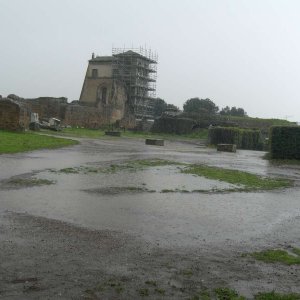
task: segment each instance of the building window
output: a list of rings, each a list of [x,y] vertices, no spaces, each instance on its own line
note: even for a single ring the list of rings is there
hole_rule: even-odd
[[[101,101],[102,99],[102,103],[107,104],[107,88],[106,87],[102,87],[101,92],[102,96]]]
[[[97,78],[98,76],[98,69],[92,69],[92,78]]]
[[[107,92],[107,87],[103,86],[98,86],[97,91],[97,103],[101,102],[103,104],[107,104],[108,101],[107,100],[108,93]]]

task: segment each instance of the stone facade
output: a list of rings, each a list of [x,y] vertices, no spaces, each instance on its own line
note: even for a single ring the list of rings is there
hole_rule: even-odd
[[[0,101],[0,129],[3,129],[16,131],[23,130],[29,126],[30,118],[30,112],[28,108],[24,105],[11,99],[7,98],[1,98]]]
[[[88,128],[98,128],[103,125],[106,124],[106,120],[104,116],[103,115],[102,111],[93,107],[77,105],[70,105],[66,107],[65,116],[62,122],[63,125],[68,125],[74,127],[74,126],[78,126]]]
[[[80,97],[79,104],[86,106],[92,106],[97,108],[97,119],[98,119],[107,124],[122,120],[125,116],[126,111],[127,99],[126,87],[122,82],[113,78],[112,69],[112,63],[113,57],[93,57],[89,62]],[[80,108],[73,109],[70,109],[76,111]]]

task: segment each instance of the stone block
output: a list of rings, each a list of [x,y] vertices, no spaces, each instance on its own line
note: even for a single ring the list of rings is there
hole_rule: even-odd
[[[121,136],[121,132],[119,131],[107,131],[106,130],[105,135],[114,136],[120,137]]]
[[[153,145],[160,146],[164,146],[164,140],[160,139],[146,139],[145,142],[146,145]]]
[[[217,147],[217,151],[230,152],[236,152],[236,144],[218,144]]]

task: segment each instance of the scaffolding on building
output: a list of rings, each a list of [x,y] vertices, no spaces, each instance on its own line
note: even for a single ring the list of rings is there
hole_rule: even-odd
[[[153,118],[153,110],[156,100],[156,92],[157,66],[158,58],[157,54],[146,48],[141,47],[139,48],[112,48],[112,54],[114,58],[113,63],[113,77],[118,80],[122,81],[126,87],[129,103],[134,113],[137,118]]]

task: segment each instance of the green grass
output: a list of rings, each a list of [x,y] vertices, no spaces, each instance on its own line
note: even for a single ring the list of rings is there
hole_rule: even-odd
[[[138,160],[132,161],[126,164],[127,166],[150,167],[167,166],[174,165],[182,165],[182,163],[178,162],[171,161],[167,160],[159,159],[148,159],[146,160]]]
[[[47,148],[48,149],[52,149],[67,146],[78,144],[78,142],[73,140],[41,135],[39,134],[26,132],[24,133],[19,133],[11,132],[0,130],[0,154],[7,153],[14,153],[30,151],[34,150]]]
[[[270,263],[274,263],[279,262],[287,265],[291,265],[300,264],[300,249],[298,248],[293,248],[292,250],[293,254],[290,254],[286,251],[278,249],[279,250],[267,250],[259,252],[256,252],[252,254],[251,255],[258,260],[265,261],[263,262]]]
[[[192,174],[204,177],[210,179],[218,180],[232,184],[243,186],[243,190],[268,190],[288,187],[292,186],[292,181],[286,179],[274,178],[266,178],[253,174],[246,172],[235,170],[225,169],[221,168],[202,165],[192,165],[182,170],[183,173],[188,174]]]
[[[255,298],[253,299],[258,300],[299,300],[300,298],[300,294],[293,294],[295,293],[288,294],[284,294],[276,293],[273,291],[274,292],[264,293],[257,293],[259,294],[255,295]]]
[[[184,269],[180,271],[181,275],[185,276],[190,277],[193,275],[193,270],[189,269]]]
[[[10,186],[29,187],[33,186],[50,185],[56,183],[53,181],[45,179],[31,178],[13,178],[6,181],[5,184]]]
[[[207,139],[208,135],[208,129],[203,129],[187,134],[183,134],[177,135],[179,134],[161,133],[143,132],[127,131],[124,133],[122,133],[122,135],[130,138],[146,138],[150,137],[155,138],[162,138],[170,140],[191,139]]]
[[[183,189],[163,189],[159,192],[162,193],[188,193],[199,192],[199,190],[196,191],[192,190],[194,191],[190,191]],[[203,192],[207,192],[210,190],[202,190],[204,191],[200,191]]]
[[[218,288],[216,289],[215,290],[216,298],[219,300],[245,300],[246,298],[242,296],[239,296],[237,292],[234,290],[227,288]]]
[[[100,138],[105,136],[105,132],[106,130],[95,129],[77,128],[64,128],[63,130],[59,132],[55,132],[55,136],[56,135],[68,136],[79,137]],[[51,132],[53,135],[53,131],[48,131]]]
[[[130,131],[126,130],[125,132],[121,130],[121,136],[132,138],[146,138],[150,137],[155,138],[163,138],[171,140],[182,139],[206,139],[208,135],[208,129],[201,129],[201,130],[188,134],[179,135],[163,133],[142,132],[136,131]],[[79,137],[98,138],[106,138],[105,133],[106,129],[96,129],[76,128],[66,128],[59,132],[54,133],[58,135],[69,136]]]
[[[190,298],[190,300],[208,300],[212,299],[223,300],[243,300],[247,299],[245,297],[240,295],[234,290],[226,287],[221,287],[223,288],[216,288],[214,291],[215,297],[211,298],[211,294],[207,291],[203,291],[198,293]],[[283,294],[272,291],[273,292],[265,292],[256,294],[254,297],[255,300],[300,300],[300,294],[291,293],[289,294]]]
[[[60,173],[71,174],[77,174],[79,173],[79,169],[78,168],[74,168],[68,167],[70,168],[64,168],[59,170]]]
[[[240,127],[249,127],[261,129],[267,130],[270,126],[284,126],[295,125],[295,122],[291,122],[286,120],[280,119],[270,119],[258,118],[250,117],[226,116],[222,116],[221,119],[230,120],[228,121],[236,122],[239,126]]]

